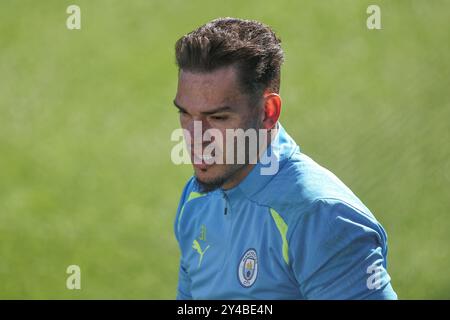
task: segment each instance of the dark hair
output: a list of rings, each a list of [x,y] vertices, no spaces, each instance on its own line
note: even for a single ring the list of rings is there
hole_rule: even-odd
[[[244,92],[256,97],[266,89],[278,93],[280,85],[280,69],[284,59],[283,51],[280,45],[281,41],[269,27],[257,21],[245,20],[234,18],[218,18],[181,37],[176,43],[175,47],[176,53],[176,62],[179,69],[197,72],[206,72],[213,71],[219,68],[233,65],[237,67],[240,83]]]

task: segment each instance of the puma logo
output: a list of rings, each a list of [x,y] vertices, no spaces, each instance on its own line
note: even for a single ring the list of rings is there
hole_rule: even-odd
[[[192,246],[193,249],[196,250],[200,257],[199,260],[198,267],[200,267],[203,257],[203,256],[207,250],[208,250],[210,246],[208,245],[203,251],[202,249],[199,242],[198,243],[197,239],[194,239]]]

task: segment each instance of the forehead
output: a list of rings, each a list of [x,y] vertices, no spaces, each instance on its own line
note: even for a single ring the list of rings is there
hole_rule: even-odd
[[[230,67],[221,68],[210,72],[195,72],[180,70],[179,74],[176,100],[179,105],[192,111],[196,111],[200,112],[226,105],[231,106],[238,104],[243,103],[245,98],[240,89],[238,83],[238,78],[236,68]]]

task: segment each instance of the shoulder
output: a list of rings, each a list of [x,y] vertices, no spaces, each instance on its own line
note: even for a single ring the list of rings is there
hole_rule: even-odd
[[[305,154],[296,151],[281,167],[279,171],[267,185],[258,194],[254,196],[254,201],[271,208],[277,212],[289,226],[293,226],[306,217],[312,215],[322,213],[322,219],[328,219],[332,221],[334,215],[339,214],[349,215],[366,220],[376,220],[370,211],[350,189],[337,177],[331,172],[317,163]]]
[[[179,211],[180,211],[183,205],[194,198],[200,196],[201,194],[198,190],[195,180],[195,176],[191,176],[186,183],[184,187],[180,198],[179,205]]]
[[[179,240],[180,223],[184,212],[184,208],[186,204],[187,203],[192,200],[202,195],[203,194],[199,193],[196,187],[195,178],[194,176],[193,176],[189,178],[184,187],[180,197],[177,211],[175,217],[174,225],[174,229],[177,240]]]

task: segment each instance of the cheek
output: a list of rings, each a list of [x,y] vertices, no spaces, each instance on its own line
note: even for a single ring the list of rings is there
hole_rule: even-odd
[[[227,166],[223,164],[216,164],[207,169],[206,174],[212,177],[219,177],[223,175],[223,174],[227,172]]]

